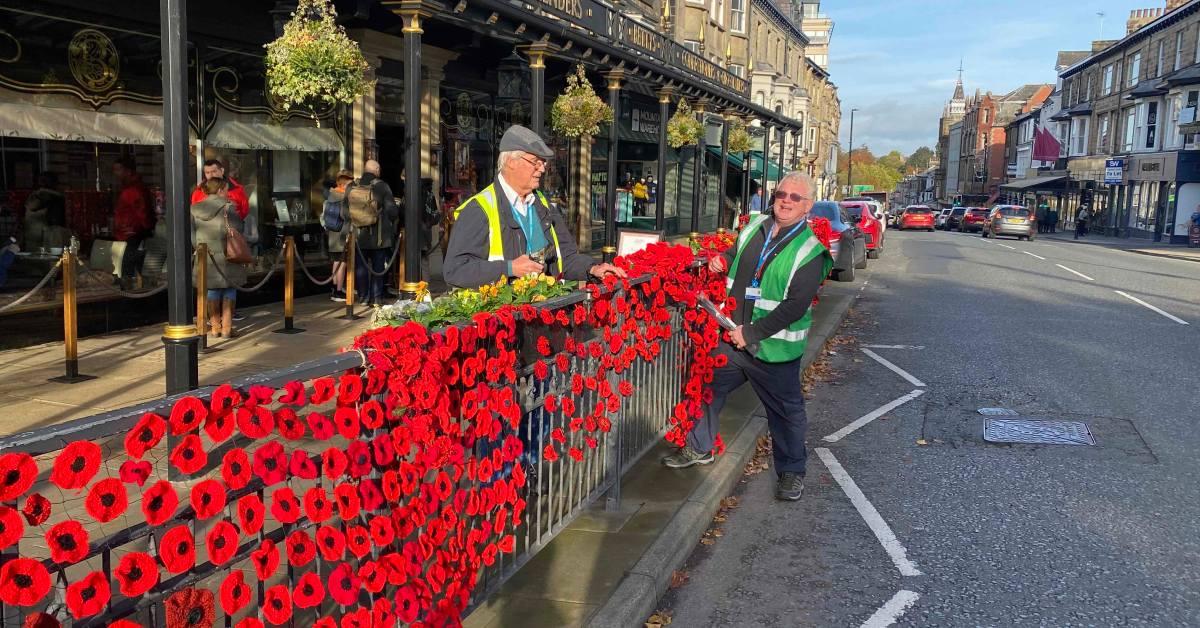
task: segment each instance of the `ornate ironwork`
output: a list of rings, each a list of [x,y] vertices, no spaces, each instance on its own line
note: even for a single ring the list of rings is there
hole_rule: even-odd
[[[71,72],[77,83],[91,92],[104,92],[116,84],[120,71],[120,54],[110,38],[98,30],[88,28],[77,31],[68,46],[68,61]]]

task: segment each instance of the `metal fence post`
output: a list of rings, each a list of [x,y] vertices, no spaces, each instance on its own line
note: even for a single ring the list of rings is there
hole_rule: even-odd
[[[284,327],[274,330],[274,333],[291,334],[303,333],[304,329],[294,327],[294,276],[295,254],[295,242],[293,236],[286,236],[284,243],[285,266],[284,281]]]

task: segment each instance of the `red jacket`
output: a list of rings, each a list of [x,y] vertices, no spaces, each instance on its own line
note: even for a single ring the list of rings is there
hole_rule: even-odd
[[[234,204],[235,209],[240,217],[245,220],[249,213],[249,202],[244,187],[231,178],[228,179],[229,186],[227,193],[228,200]],[[206,198],[206,194],[202,191],[199,185],[194,189],[191,199],[191,205],[202,201]]]
[[[143,235],[154,230],[156,219],[154,201],[150,191],[137,174],[133,174],[127,184],[123,186],[119,192],[114,213],[114,237],[120,241],[126,241],[136,236]]]

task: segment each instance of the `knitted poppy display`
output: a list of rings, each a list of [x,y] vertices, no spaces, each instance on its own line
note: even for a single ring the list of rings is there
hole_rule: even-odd
[[[87,556],[89,549],[89,537],[87,532],[79,522],[74,520],[67,520],[57,524],[49,529],[45,534],[45,540],[50,551],[52,560],[61,564],[75,564]]]
[[[239,548],[239,537],[237,529],[231,522],[224,520],[217,522],[210,530],[206,537],[206,547],[210,561],[215,565],[221,565],[231,560]]]
[[[312,608],[321,604],[325,597],[325,588],[319,575],[313,572],[309,572],[302,575],[293,591],[292,598],[296,607],[303,609]]]
[[[118,583],[118,589],[122,595],[130,598],[139,596],[147,592],[156,585],[159,579],[158,562],[148,554],[140,552],[132,552],[122,556],[118,563],[114,574]]]
[[[142,498],[142,508],[147,524],[154,526],[161,525],[173,516],[178,506],[178,497],[171,483],[166,480],[160,480],[144,492]]]
[[[395,537],[395,531],[391,519],[385,516],[373,516],[369,522],[369,528],[373,543],[377,547],[385,547],[391,544]]]
[[[345,535],[339,528],[332,526],[320,526],[317,531],[316,536],[316,544],[322,557],[327,561],[333,562],[342,560],[344,556],[346,548],[346,540]]]
[[[107,628],[142,628],[142,625],[138,623],[131,620],[124,619],[120,619],[108,624]]]
[[[179,590],[167,598],[165,602],[165,616],[167,628],[209,628],[213,625],[215,614],[213,593],[209,590],[189,587]]]
[[[265,628],[264,623],[257,618],[252,616],[241,619],[236,625],[235,628]]]
[[[226,576],[219,588],[219,598],[222,609],[226,615],[233,616],[248,604],[251,599],[251,590],[245,581],[245,573],[239,569],[234,569]]]
[[[135,484],[139,487],[143,486],[152,473],[153,466],[149,461],[127,460],[120,467],[118,475],[121,481],[125,483]]]
[[[321,441],[327,440],[333,437],[336,432],[335,424],[325,415],[318,412],[311,412],[306,417],[306,422],[313,435],[314,439]]]
[[[0,569],[0,601],[11,606],[32,606],[40,602],[49,591],[51,584],[50,574],[41,561],[23,557],[18,557],[5,562]]]
[[[279,432],[285,439],[292,440],[298,440],[304,438],[306,431],[305,424],[300,420],[295,411],[291,408],[282,408],[275,414],[276,425]]]
[[[111,592],[108,577],[102,572],[94,571],[89,573],[81,579],[67,586],[66,595],[66,605],[73,616],[78,619],[95,615],[104,610],[111,596]]]
[[[308,452],[300,449],[294,450],[289,462],[289,472],[294,477],[307,480],[311,480],[316,479],[319,475],[319,471],[315,462]]]
[[[261,439],[271,434],[275,428],[274,416],[266,406],[240,407],[236,412],[236,421],[238,429],[247,437],[253,439]]]
[[[228,415],[237,407],[242,403],[242,394],[230,384],[223,384],[215,389],[210,398],[209,409],[210,407],[210,417]]]
[[[188,475],[196,473],[207,464],[207,453],[199,436],[195,434],[186,434],[170,454],[169,459],[170,463],[182,473]]]
[[[375,594],[380,593],[388,583],[389,576],[388,569],[385,564],[371,560],[367,560],[362,563],[358,570],[358,574],[363,583],[363,587],[368,591]]]
[[[27,616],[22,624],[22,628],[61,628],[61,623],[54,616],[44,613],[39,612]],[[110,628],[114,625],[115,624],[110,624]]]
[[[344,606],[351,605],[357,602],[361,581],[349,563],[340,563],[329,573],[327,583],[329,596],[337,603]]]
[[[76,490],[84,487],[98,472],[102,456],[101,449],[96,443],[89,441],[74,441],[66,446],[55,459],[50,478],[51,482],[65,490]]]
[[[168,426],[172,435],[179,435],[197,430],[208,414],[208,408],[200,399],[193,397],[186,397],[176,402],[168,419]]]
[[[351,441],[357,439],[360,433],[360,424],[357,410],[352,407],[340,407],[335,410],[333,420],[339,434],[344,438]]]
[[[128,506],[128,498],[125,486],[118,478],[106,478],[94,484],[90,490],[85,502],[85,509],[95,520],[101,523],[106,523],[112,521],[125,512]]]
[[[365,442],[361,440],[353,440],[346,449],[348,461],[348,473],[353,478],[360,478],[368,474],[372,469],[372,463],[369,445]]]
[[[217,414],[210,414],[208,419],[204,424],[204,431],[214,443],[221,443],[231,437],[236,427],[233,412],[225,412]]]
[[[0,549],[4,549],[18,542],[24,533],[24,525],[22,522],[21,517],[15,509],[3,506],[0,506]]]
[[[275,543],[269,539],[264,539],[259,548],[251,552],[251,561],[254,566],[256,575],[260,581],[266,582],[276,571],[280,562],[280,558],[278,550]]]
[[[193,487],[191,493],[191,503],[197,517],[202,520],[215,516],[225,508],[226,502],[226,493],[220,482],[210,479],[202,481]]]
[[[372,430],[380,428],[383,425],[386,413],[381,403],[377,399],[372,399],[364,403],[359,413],[359,419],[364,427]]]
[[[254,475],[260,478],[267,487],[285,481],[288,469],[288,460],[281,444],[273,440],[260,447],[253,454],[253,468]]]
[[[296,530],[287,536],[286,541],[286,548],[288,561],[289,565],[296,566],[304,566],[310,562],[316,557],[317,551],[316,545],[304,530]]]
[[[304,406],[307,400],[306,393],[303,383],[298,381],[292,381],[284,385],[284,394],[280,396],[279,401],[282,404],[296,406]]]
[[[357,516],[361,508],[361,502],[356,485],[346,483],[340,483],[334,488],[335,498],[338,509],[340,518],[346,522]]]
[[[331,518],[333,514],[333,502],[323,488],[319,486],[314,486],[305,492],[304,501],[304,508],[305,514],[309,520],[315,523],[322,523]]]
[[[167,531],[162,537],[158,547],[159,558],[170,573],[178,574],[191,569],[195,564],[195,550],[194,537],[188,525],[184,524],[175,527]]]
[[[271,625],[283,625],[291,618],[293,609],[290,592],[286,585],[280,584],[268,588],[265,592],[262,609],[263,615]]]
[[[252,469],[249,458],[244,450],[240,448],[234,448],[225,453],[222,460],[221,476],[229,490],[238,490],[245,487],[249,482],[252,476]]]
[[[420,610],[420,606],[416,590],[412,585],[405,585],[397,590],[394,598],[395,602],[394,611],[402,623],[413,623],[417,618]]]
[[[313,624],[313,628],[339,628],[336,620],[329,617],[321,617],[316,620]]]
[[[155,447],[165,434],[167,426],[166,421],[156,414],[146,413],[123,440],[126,454],[132,458],[139,460],[144,456],[145,452]]]
[[[340,479],[345,472],[348,465],[348,460],[342,450],[336,447],[331,447],[322,452],[322,467],[324,476],[328,479],[334,481]]]
[[[375,480],[367,478],[360,481],[358,489],[363,509],[367,511],[374,511],[378,510],[383,506],[384,500],[384,496],[378,484]]]
[[[242,533],[248,536],[257,534],[262,528],[265,522],[265,506],[257,494],[252,493],[244,496],[238,500],[237,507],[238,520]]]
[[[281,487],[272,494],[271,499],[271,513],[274,518],[281,523],[286,524],[291,524],[296,522],[299,518],[301,514],[301,506],[293,491],[290,487]]]

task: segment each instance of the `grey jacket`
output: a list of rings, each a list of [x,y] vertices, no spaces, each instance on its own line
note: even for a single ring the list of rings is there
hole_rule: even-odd
[[[377,222],[373,225],[365,227],[355,227],[355,247],[360,250],[381,249],[389,249],[394,245],[397,232],[400,212],[389,184],[369,173],[364,173],[358,182],[353,182],[352,186],[370,186],[374,183],[373,194],[380,210]],[[347,186],[347,195],[351,187]]]
[[[444,277],[450,285],[463,288],[476,288],[510,275],[508,262],[527,253],[527,240],[498,181],[493,181],[502,231],[501,238],[504,260],[488,261],[489,227],[486,215],[477,201],[469,200],[462,209],[453,226],[444,261]],[[563,260],[563,278],[571,280],[586,280],[589,269],[597,262],[589,256],[581,253],[561,213],[539,201],[535,204],[538,216],[548,242],[553,243],[550,233],[550,225],[554,226]],[[557,263],[553,258],[548,261],[546,273],[557,274]]]
[[[235,210],[232,202],[218,196],[209,196],[202,201],[191,205],[190,211],[193,221],[193,244],[197,245],[203,243],[207,245],[210,256],[206,261],[206,288],[211,289],[222,289],[240,287],[246,283],[247,272],[245,265],[228,263],[225,258],[226,216],[230,227],[240,232],[243,227],[243,221]],[[194,282],[196,278],[196,270],[194,266]]]

